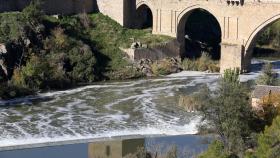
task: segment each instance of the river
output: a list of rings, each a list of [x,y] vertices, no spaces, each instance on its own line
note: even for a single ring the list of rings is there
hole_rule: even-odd
[[[136,80],[120,82],[103,82],[92,85],[77,88],[65,91],[61,91],[42,93],[37,96],[32,96],[6,101],[0,101],[0,148],[20,145],[79,140],[84,139],[94,139],[118,136],[145,135],[178,135],[193,134],[197,133],[197,126],[200,120],[198,114],[184,111],[177,106],[180,95],[190,94],[196,92],[206,83],[212,89],[217,88],[217,82],[220,76],[219,74],[211,74],[200,72],[185,71],[180,73],[167,76],[161,78]],[[241,75],[240,80],[243,82],[255,79],[260,73],[260,69],[259,62],[255,62],[255,68],[253,72],[247,74]],[[274,70],[280,71],[277,63]]]

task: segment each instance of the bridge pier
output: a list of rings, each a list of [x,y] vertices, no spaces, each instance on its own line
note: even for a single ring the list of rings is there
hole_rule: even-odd
[[[239,68],[241,71],[241,73],[246,72],[247,72],[250,64],[250,59],[245,58],[244,55],[244,50],[245,50],[243,45],[237,44],[222,43],[221,46],[221,51],[220,68],[220,72],[222,73],[227,69]]]

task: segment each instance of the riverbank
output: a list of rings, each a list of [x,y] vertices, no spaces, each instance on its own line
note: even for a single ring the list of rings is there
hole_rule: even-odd
[[[94,85],[90,85],[69,90],[42,93],[37,96],[32,96],[25,98],[17,99],[6,101],[1,101],[1,105],[9,105],[0,107],[0,130],[5,132],[0,134],[0,144],[3,146],[9,146],[31,144],[36,147],[36,144],[50,144],[58,142],[72,142],[89,139],[98,139],[129,136],[134,135],[142,136],[149,135],[173,135],[196,134],[198,131],[197,126],[200,122],[198,114],[182,110],[178,105],[180,95],[186,95],[198,92],[205,84],[212,89],[215,89],[221,74],[217,73],[211,73],[192,71],[185,71],[178,73],[156,78],[125,81],[99,82]],[[260,72],[256,71],[248,74],[243,74],[239,77],[243,82],[256,79]]]
[[[9,99],[28,95],[50,90],[60,90],[72,88],[84,83],[91,84],[97,81],[127,79],[138,78],[143,76],[142,72],[139,72],[134,65],[127,60],[127,58],[120,48],[128,48],[134,41],[138,41],[149,47],[166,42],[173,39],[167,36],[153,35],[150,29],[140,30],[126,29],[108,17],[99,13],[87,14],[82,14],[70,16],[59,16],[61,15],[51,16],[45,15],[40,9],[40,4],[34,1],[26,8],[22,12],[6,13],[1,13],[0,18],[1,22],[0,27],[0,95],[1,99]]]
[[[84,84],[77,87],[58,91],[52,91],[42,92],[35,95],[32,95],[20,97],[12,99],[4,100],[0,100],[0,105],[3,106],[22,104],[32,104],[32,102],[48,100],[50,98],[56,97],[56,96],[64,94],[72,94],[78,92],[80,92],[87,89],[96,88],[105,88],[120,83],[128,83],[130,84],[125,86],[128,86],[133,85],[138,83],[139,82],[143,82],[147,81],[148,82],[152,80],[159,81],[157,80],[175,79],[173,80],[179,79],[183,79],[188,77],[209,76],[207,75],[212,76],[217,79],[220,75],[220,73],[213,73],[197,71],[184,71],[184,70],[178,73],[174,73],[163,76],[158,76],[146,78],[141,78],[129,80],[123,80],[115,81],[117,80],[94,82],[96,83],[88,84]],[[256,80],[259,76],[261,72],[263,64],[266,62],[271,62],[274,68],[273,68],[275,72],[277,72],[280,76],[280,61],[271,61],[265,60],[253,59],[252,62],[252,70],[250,73],[242,74],[240,76],[240,81],[243,82],[252,81]]]
[[[0,144],[5,145],[12,144],[32,143],[69,139],[97,138],[130,135],[148,135],[146,134],[164,135],[197,134],[196,126],[199,121],[196,117],[196,113],[189,113],[176,106],[179,94],[192,93],[198,90],[202,85],[206,83],[214,86],[219,75],[199,75],[201,74],[193,75],[189,73],[189,77],[185,76],[179,77],[162,77],[154,79],[145,79],[129,81],[115,82],[102,82],[97,84],[64,91],[51,92],[40,94],[40,98],[32,99],[34,98],[22,98],[22,100],[3,101],[7,106],[1,106],[0,111],[0,130],[5,132],[0,134]]]

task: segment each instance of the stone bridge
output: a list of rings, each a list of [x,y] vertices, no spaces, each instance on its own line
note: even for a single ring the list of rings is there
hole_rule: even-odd
[[[253,49],[255,46],[256,40],[262,31],[272,23],[280,18],[280,0],[220,0],[135,0],[116,0],[123,2],[117,3],[124,6],[121,11],[121,14],[116,13],[116,9],[112,9],[104,13],[112,17],[124,26],[128,27],[137,28],[145,27],[146,25],[152,27],[152,32],[155,34],[168,35],[177,38],[180,45],[181,55],[183,57],[188,45],[185,38],[188,37],[188,22],[194,13],[203,12],[208,14],[207,18],[212,18],[212,21],[201,19],[197,19],[205,22],[198,26],[192,25],[196,27],[204,27],[204,31],[208,29],[213,29],[210,27],[215,27],[216,33],[205,32],[205,36],[210,36],[209,39],[214,39],[217,41],[220,48],[215,50],[220,54],[220,63],[221,71],[228,68],[239,68],[243,71],[249,71]],[[110,5],[111,3],[107,0]]]
[[[249,70],[253,50],[256,40],[262,31],[268,26],[280,18],[280,1],[244,0],[200,0],[136,0],[136,6],[137,12],[141,12],[140,10],[144,7],[149,8],[150,15],[152,15],[152,29],[154,34],[161,34],[176,37],[181,46],[181,53],[184,53],[186,45],[185,39],[187,34],[188,20],[194,12],[204,11],[213,17],[215,19],[211,22],[216,24],[211,25],[217,27],[218,33],[212,35],[215,36],[219,36],[216,38],[220,38],[220,47],[221,59],[220,57],[221,72],[225,69],[238,67],[245,71]],[[204,26],[199,27],[208,27],[210,30],[208,23],[212,21],[207,21]],[[148,15],[142,14],[143,17]],[[138,14],[136,19],[139,19]]]
[[[187,53],[189,46],[198,44],[205,45],[204,41],[215,41],[212,48],[220,59],[221,71],[225,69],[238,67],[245,71],[249,70],[252,53],[258,35],[268,26],[280,18],[280,0],[46,0],[45,10],[51,14],[58,13],[62,13],[70,14],[85,11],[90,12],[95,11],[99,11],[111,17],[125,27],[134,28],[139,28],[152,27],[152,33],[157,34],[168,35],[176,38],[179,43],[181,56],[192,56],[192,52]],[[12,10],[19,10],[31,0],[0,0],[0,12]],[[196,41],[196,43],[189,42],[192,40]],[[200,35],[196,37],[199,33]]]

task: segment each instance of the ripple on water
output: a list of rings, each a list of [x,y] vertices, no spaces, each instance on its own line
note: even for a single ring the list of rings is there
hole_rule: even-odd
[[[193,134],[197,132],[196,126],[199,122],[199,117],[194,113],[184,112],[176,107],[180,95],[193,93],[199,90],[203,84],[207,84],[211,88],[217,87],[217,81],[220,75],[195,72],[184,72],[177,74],[173,74],[164,78],[133,81],[104,83],[97,85],[92,85],[65,91],[52,92],[40,94],[39,96],[31,96],[24,98],[7,101],[0,101],[0,105],[9,104],[15,106],[6,106],[0,108],[0,146],[6,146],[37,143],[98,138],[129,135],[145,135],[164,134],[168,135]],[[31,105],[21,105],[22,103]],[[240,76],[245,80],[246,77]]]

